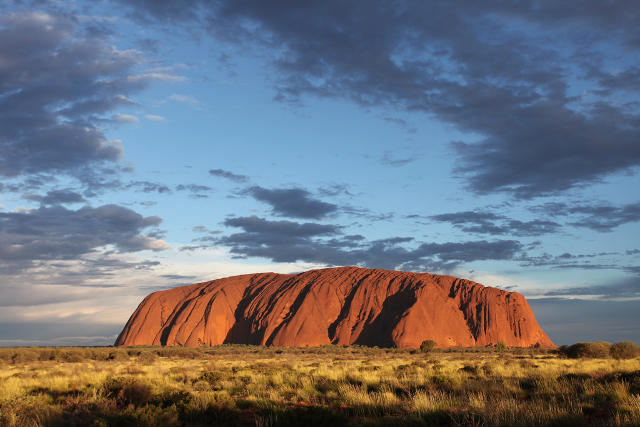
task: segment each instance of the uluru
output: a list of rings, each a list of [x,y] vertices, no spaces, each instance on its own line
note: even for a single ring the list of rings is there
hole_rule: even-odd
[[[284,346],[350,345],[355,344],[386,347],[417,348],[425,340],[434,340],[439,347],[470,346],[484,346],[502,342],[506,345],[524,347],[534,346],[553,347],[553,343],[538,324],[526,299],[520,294],[482,285],[471,281],[450,276],[352,267],[336,267],[308,271],[297,274],[262,273],[236,276],[154,292],[146,297],[131,316],[114,344],[122,346],[146,345],[189,346],[210,346],[229,343],[242,344]]]

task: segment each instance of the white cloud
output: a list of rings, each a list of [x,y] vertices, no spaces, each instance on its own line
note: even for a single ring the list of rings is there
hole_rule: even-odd
[[[185,104],[197,109],[202,109],[203,105],[198,99],[194,97],[189,95],[179,94],[173,94],[168,97],[168,100]]]
[[[165,82],[171,82],[184,81],[188,79],[186,77],[174,74],[153,72],[135,75],[131,75],[127,76],[127,80],[133,82],[144,80],[155,80]]]
[[[114,115],[112,119],[117,122],[122,123],[138,123],[139,121],[138,117],[134,116],[135,115],[121,114],[119,113]]]
[[[156,115],[145,115],[145,118],[152,121],[161,122],[166,121],[166,119],[164,116]]]

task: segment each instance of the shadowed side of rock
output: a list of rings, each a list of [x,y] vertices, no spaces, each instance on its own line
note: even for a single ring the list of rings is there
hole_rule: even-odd
[[[496,344],[501,341],[510,346],[555,346],[537,323],[528,304],[522,295],[447,276],[351,267],[339,267],[308,271],[294,275],[267,273],[232,277],[156,292],[146,297],[133,314],[116,341],[116,345],[173,345],[196,346],[228,343],[283,346],[311,346],[331,344],[344,345],[355,344],[417,348],[423,340],[432,339],[441,347]]]

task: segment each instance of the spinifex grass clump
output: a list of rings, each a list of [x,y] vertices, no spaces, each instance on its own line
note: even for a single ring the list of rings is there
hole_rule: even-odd
[[[405,349],[329,346],[305,348],[269,348],[234,345],[214,347],[188,348],[133,347],[129,348],[40,348],[0,349],[0,426],[75,425],[119,426],[124,425],[168,426],[205,425],[237,426],[450,425],[640,425],[640,359],[570,359],[557,352],[541,349],[434,349],[427,353]]]

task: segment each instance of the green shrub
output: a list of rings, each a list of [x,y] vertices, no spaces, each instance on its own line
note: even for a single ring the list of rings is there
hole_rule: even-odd
[[[507,350],[507,347],[504,341],[500,340],[496,345],[495,347],[496,351],[501,352],[503,352]]]
[[[420,350],[425,353],[431,352],[435,347],[437,345],[436,341],[432,340],[426,340],[422,342],[420,346]]]
[[[577,343],[570,346],[564,346],[560,348],[561,353],[570,358],[609,358],[611,344],[604,342],[587,342],[585,343]]]
[[[610,346],[609,352],[612,357],[616,359],[629,359],[637,357],[640,353],[640,348],[633,342],[628,341],[624,342],[619,342],[614,344]]]

